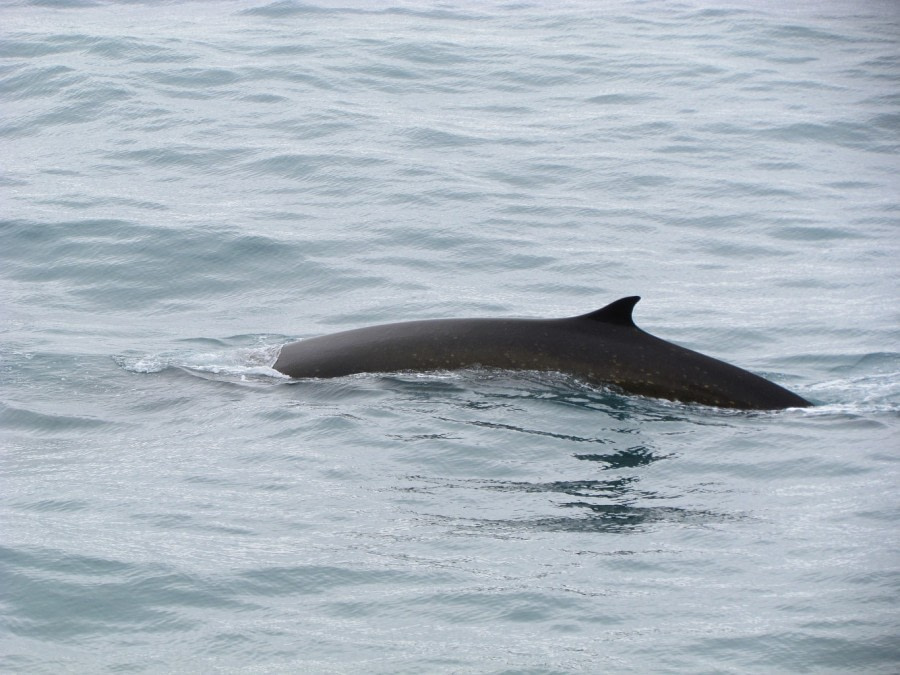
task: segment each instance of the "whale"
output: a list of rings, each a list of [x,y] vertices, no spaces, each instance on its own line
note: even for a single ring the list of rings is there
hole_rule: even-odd
[[[655,337],[636,326],[632,314],[640,296],[627,296],[585,315],[551,319],[507,318],[430,319],[370,326],[307,339],[283,345],[272,368],[292,378],[332,378],[361,373],[391,373],[445,371],[480,368],[520,371],[548,371],[566,374],[591,385],[607,386],[625,393],[700,405],[749,410],[773,410],[811,406],[810,402],[779,385],[749,371]]]

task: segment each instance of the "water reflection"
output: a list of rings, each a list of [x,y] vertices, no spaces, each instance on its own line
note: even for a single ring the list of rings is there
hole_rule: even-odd
[[[560,505],[563,508],[575,508],[586,509],[588,513],[571,516],[525,519],[513,521],[494,521],[495,525],[502,529],[514,528],[518,529],[542,531],[617,533],[642,530],[651,525],[661,523],[679,523],[700,526],[732,520],[734,516],[717,513],[710,511],[661,506],[634,506],[623,504],[596,504],[584,502],[572,502]],[[488,525],[484,521],[480,526]]]
[[[507,492],[554,493],[563,493],[571,496],[586,497],[608,497],[613,496],[620,497],[632,489],[633,484],[638,481],[638,477],[626,477],[610,480],[590,480],[556,481],[541,483],[519,482],[490,482],[480,486],[481,488]]]
[[[573,455],[576,459],[604,463],[602,470],[633,468],[648,465],[656,461],[671,457],[671,455],[656,454],[650,449],[643,446],[635,446],[627,449],[605,454],[577,454]]]
[[[483,428],[513,431],[531,435],[547,437],[561,440],[590,443],[606,444],[612,442],[608,439],[585,437],[570,434],[566,434],[535,429],[525,428],[521,426],[503,423],[480,420],[462,420],[443,417],[435,417],[441,421],[456,424],[464,424]]]
[[[445,516],[457,533],[507,537],[514,532],[539,531],[618,533],[638,531],[662,523],[676,523],[700,526],[721,522],[732,517],[707,510],[686,508],[679,505],[682,495],[651,488],[643,475],[648,467],[671,456],[641,444],[600,453],[571,455],[576,459],[593,463],[584,467],[593,467],[604,474],[571,479],[548,480],[444,479],[424,479],[428,486],[421,486],[422,477],[414,477],[421,487],[410,490],[435,497],[444,508],[452,509],[454,503],[480,504],[478,517]],[[513,497],[517,514],[521,513],[523,507],[532,509],[532,514],[508,519],[502,511],[497,518],[486,517],[483,511],[498,508],[507,509],[510,502],[487,496],[487,492],[493,493],[522,494],[521,498]],[[448,499],[446,490],[453,490],[453,499]],[[461,499],[460,491],[467,491],[468,495]],[[546,494],[546,499],[533,499]],[[524,495],[533,495],[530,501]]]

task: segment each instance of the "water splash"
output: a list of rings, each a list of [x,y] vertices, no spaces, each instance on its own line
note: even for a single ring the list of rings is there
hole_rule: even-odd
[[[244,379],[257,377],[287,379],[289,378],[272,368],[280,349],[280,344],[255,347],[242,347],[214,351],[174,350],[142,355],[119,355],[113,358],[126,371],[145,374],[156,373],[172,368],[179,368],[195,374],[209,374]]]

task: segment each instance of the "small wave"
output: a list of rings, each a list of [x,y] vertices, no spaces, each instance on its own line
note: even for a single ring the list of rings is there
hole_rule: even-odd
[[[88,432],[95,432],[99,429],[111,426],[113,423],[101,418],[84,415],[71,415],[43,412],[7,405],[0,404],[0,425],[8,430],[27,430],[46,434]]]
[[[849,378],[824,381],[807,387],[807,396],[816,401],[821,401],[822,404],[805,410],[808,414],[844,413],[866,415],[874,413],[900,413],[900,373],[879,373]]]
[[[873,352],[856,357],[854,362],[848,363],[851,357],[845,356],[836,357],[837,364],[829,368],[835,377],[808,385],[799,393],[820,404],[808,411],[820,414],[832,412],[867,415],[871,413],[900,413],[900,355],[894,352]]]

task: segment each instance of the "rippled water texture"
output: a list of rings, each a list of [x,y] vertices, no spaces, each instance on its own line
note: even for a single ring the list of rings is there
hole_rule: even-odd
[[[0,59],[0,435],[0,671],[22,673],[101,672],[646,673],[896,672],[898,668],[898,441],[900,402],[898,279],[900,15],[894,2],[755,3],[629,2],[556,4],[345,2],[108,3],[60,0],[2,4]],[[761,374],[817,403],[813,409],[749,414],[625,396],[553,372],[390,373],[293,382],[270,369],[283,342],[369,324],[435,317],[577,315],[637,293],[636,323],[654,334]]]

